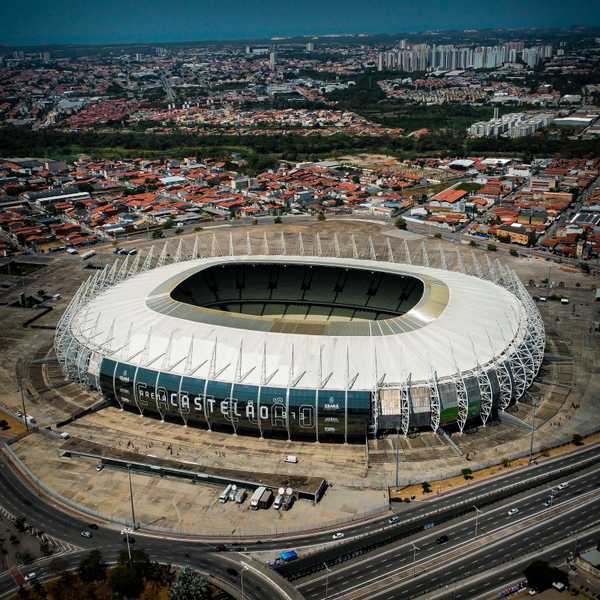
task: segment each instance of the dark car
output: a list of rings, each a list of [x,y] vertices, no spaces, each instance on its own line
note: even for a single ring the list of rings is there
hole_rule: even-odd
[[[88,529],[94,530],[98,530],[98,525],[94,523],[90,523],[92,524],[88,524]]]
[[[437,538],[436,543],[439,544],[443,544],[448,542],[449,540],[449,536],[445,534]]]

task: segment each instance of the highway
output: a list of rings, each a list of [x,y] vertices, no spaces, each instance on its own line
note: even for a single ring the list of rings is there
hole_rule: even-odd
[[[488,550],[491,533],[504,528],[508,528],[539,513],[551,513],[589,493],[600,491],[600,466],[596,465],[569,479],[568,488],[555,492],[550,507],[543,504],[549,501],[551,486],[545,485],[514,498],[489,507],[485,510],[428,530],[366,555],[319,572],[296,582],[297,586],[307,599],[330,598],[370,598],[396,584],[404,577],[402,584],[412,592],[424,592],[452,582],[451,573],[442,574],[438,577],[432,577],[432,564],[427,567],[427,577],[415,588],[412,581],[413,569],[417,575],[424,570],[423,563],[434,557],[441,557],[440,568],[446,567],[453,553],[462,550],[474,561],[475,571],[481,568],[481,564],[490,565],[488,557],[475,558],[474,553]],[[511,541],[507,556],[513,555],[527,539],[539,541],[537,535]],[[569,521],[559,518],[552,527],[544,528],[542,536],[555,530],[561,534],[561,526]],[[573,517],[573,526],[585,522],[585,511],[581,508]],[[384,598],[399,598],[408,596],[391,594],[380,596]],[[600,516],[591,511],[588,515],[600,521]],[[593,506],[597,510],[600,497],[596,496]],[[509,514],[510,509],[519,509],[515,514]],[[448,536],[447,541],[442,542],[442,536]]]

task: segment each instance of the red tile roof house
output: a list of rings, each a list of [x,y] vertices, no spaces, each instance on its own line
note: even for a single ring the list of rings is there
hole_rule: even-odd
[[[468,192],[464,190],[454,189],[447,189],[433,196],[429,202],[429,206],[432,208],[438,208],[450,210],[454,212],[464,212],[464,208],[465,200],[468,195]]]

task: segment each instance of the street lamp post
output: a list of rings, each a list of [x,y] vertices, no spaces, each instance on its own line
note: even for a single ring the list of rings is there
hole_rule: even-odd
[[[416,554],[419,549],[414,543],[412,543],[413,549],[413,578],[415,577],[416,573]]]
[[[400,428],[396,426],[396,434],[397,432],[396,441],[396,471],[395,484],[396,490],[398,489],[399,485],[399,432]]]
[[[245,596],[244,591],[244,575],[246,571],[249,568],[245,565],[244,565],[241,571],[240,580],[241,578],[241,600],[244,600]]]
[[[129,484],[130,498],[131,509],[132,523],[132,528],[135,532],[136,526],[136,522],[135,518],[134,505],[133,492],[131,474],[131,465],[129,464],[127,465],[128,473]]]
[[[481,511],[476,507],[475,506],[473,507],[476,512],[475,529],[475,537],[477,537],[478,533],[478,523],[479,515]]]
[[[533,459],[533,447],[534,443],[535,425],[535,420],[537,405],[537,403],[534,399],[533,403],[533,407],[531,427],[530,446],[529,459],[529,463],[531,463]]]
[[[328,598],[328,586],[330,570],[328,567],[326,562],[324,563],[323,563],[326,570],[325,590],[325,600]]]
[[[23,386],[23,376],[24,364],[21,358],[17,363],[16,369],[18,385],[20,393],[22,405],[23,413],[23,419],[25,423],[27,432],[30,432],[28,419],[25,402],[25,396]]]

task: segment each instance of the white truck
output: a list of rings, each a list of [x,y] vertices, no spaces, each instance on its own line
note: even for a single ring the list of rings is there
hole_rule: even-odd
[[[255,491],[252,496],[250,500],[250,506],[251,510],[258,510],[260,507],[260,502],[263,495],[266,490],[266,487],[260,485]]]

